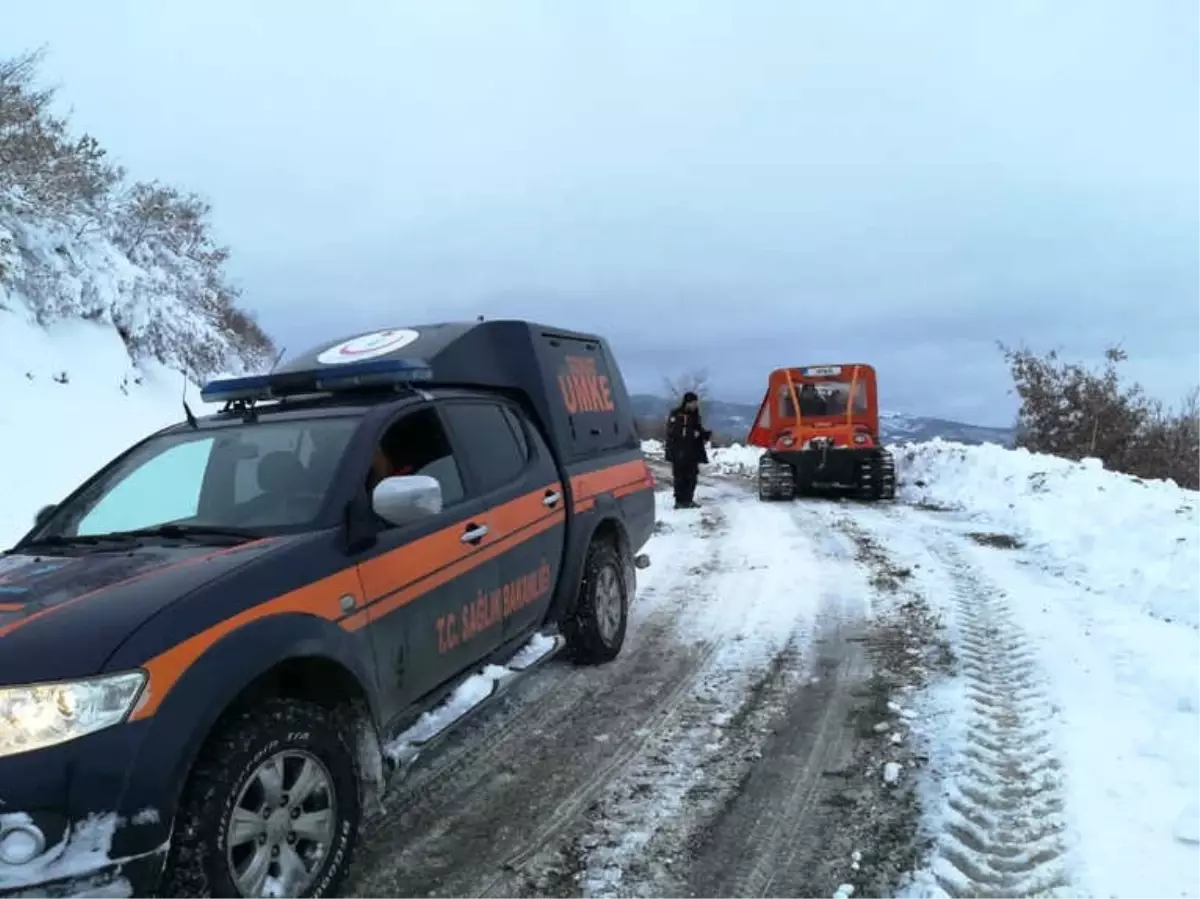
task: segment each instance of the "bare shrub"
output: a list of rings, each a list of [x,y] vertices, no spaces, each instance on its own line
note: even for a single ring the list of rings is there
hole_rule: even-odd
[[[1169,478],[1187,489],[1200,489],[1200,422],[1197,390],[1193,390],[1178,408],[1171,409],[1147,396],[1140,384],[1124,384],[1118,368],[1127,358],[1125,351],[1115,345],[1106,349],[1104,365],[1098,370],[1060,360],[1055,350],[1039,355],[1026,348],[1013,348],[1000,344],[1021,402],[1017,424],[1016,446],[1071,459],[1099,458],[1108,469],[1146,478]]]
[[[709,381],[708,369],[698,368],[681,374],[675,377],[664,378],[663,385],[668,400],[671,406],[677,406],[681,401],[684,394],[689,391],[696,393],[703,400]]]

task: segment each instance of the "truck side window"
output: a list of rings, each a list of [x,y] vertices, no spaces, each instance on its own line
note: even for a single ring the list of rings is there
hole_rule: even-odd
[[[505,416],[505,410],[495,404],[482,402],[447,403],[442,409],[469,459],[469,464],[479,477],[481,493],[486,493],[509,484],[519,476],[527,460],[527,447],[521,444]]]
[[[522,460],[528,460],[530,453],[524,427],[519,418],[511,409],[504,407],[501,411],[513,432],[514,437],[518,443],[520,455]]]
[[[403,416],[390,426],[379,441],[378,450],[386,464],[386,476],[425,475],[435,478],[441,484],[444,507],[448,507],[462,500],[465,494],[461,473],[442,423],[433,408],[426,408]],[[369,475],[368,487],[373,486]]]

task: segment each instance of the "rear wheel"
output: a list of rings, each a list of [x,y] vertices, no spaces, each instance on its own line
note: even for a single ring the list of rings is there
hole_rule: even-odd
[[[611,541],[594,541],[588,551],[583,579],[574,614],[567,620],[564,632],[569,651],[574,660],[582,664],[597,664],[609,661],[618,655],[623,645],[627,628],[629,599],[621,553]]]
[[[185,788],[163,881],[162,894],[176,896],[340,896],[357,838],[360,818],[359,773],[350,731],[339,727],[342,718],[317,705],[290,699],[268,698],[223,726],[202,752]]]

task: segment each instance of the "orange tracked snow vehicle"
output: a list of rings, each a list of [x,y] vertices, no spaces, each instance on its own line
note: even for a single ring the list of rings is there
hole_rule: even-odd
[[[748,444],[765,448],[758,467],[758,497],[767,502],[828,491],[849,491],[863,500],[894,499],[895,477],[893,456],[881,445],[875,371],[870,365],[855,363],[777,369],[770,374],[768,389],[749,433]]]

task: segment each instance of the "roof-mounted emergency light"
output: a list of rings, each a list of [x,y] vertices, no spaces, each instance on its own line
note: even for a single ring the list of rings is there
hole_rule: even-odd
[[[432,372],[428,364],[420,360],[382,359],[297,371],[288,371],[211,381],[202,388],[201,397],[204,402],[255,402],[318,393],[331,393],[367,388],[392,388],[431,379]]]

